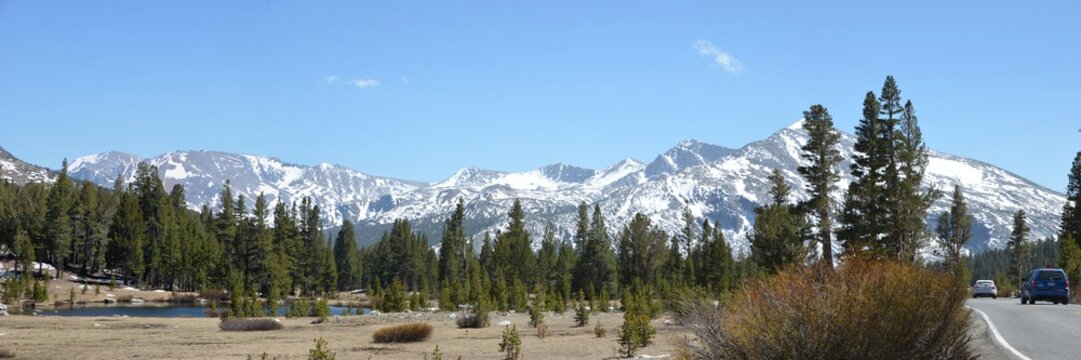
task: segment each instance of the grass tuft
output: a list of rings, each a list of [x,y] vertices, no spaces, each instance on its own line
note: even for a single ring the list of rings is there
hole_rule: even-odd
[[[220,322],[218,327],[223,331],[265,331],[280,330],[284,328],[283,324],[279,321],[275,319],[269,319],[264,318],[260,319],[227,319]]]
[[[374,343],[399,343],[418,342],[426,340],[431,336],[433,329],[431,325],[426,323],[409,323],[377,329],[372,335]]]

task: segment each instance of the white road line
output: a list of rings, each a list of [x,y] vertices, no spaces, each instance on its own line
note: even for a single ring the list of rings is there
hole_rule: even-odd
[[[969,306],[964,306],[980,314],[983,318],[992,332],[996,341],[1005,349],[1012,353],[1013,355],[1022,360],[1032,360],[1032,359],[1024,355],[1009,344],[1000,333],[987,314],[980,310]]]

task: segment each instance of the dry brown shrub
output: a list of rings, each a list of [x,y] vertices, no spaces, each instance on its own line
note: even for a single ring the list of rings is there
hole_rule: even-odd
[[[283,324],[279,321],[275,319],[267,319],[227,319],[220,322],[218,327],[223,331],[263,331],[280,330],[284,328]]]
[[[381,328],[376,330],[373,334],[373,341],[377,343],[396,343],[417,342],[426,340],[431,336],[433,329],[431,325],[426,323],[410,323]]]
[[[722,308],[699,296],[690,296],[681,301],[676,317],[695,334],[695,339],[685,342],[685,349],[699,359],[973,359],[975,355],[968,330],[969,313],[962,307],[968,292],[948,275],[927,270],[913,265],[889,261],[849,260],[836,270],[817,267],[794,267],[769,278],[750,282],[734,294],[729,304]]]

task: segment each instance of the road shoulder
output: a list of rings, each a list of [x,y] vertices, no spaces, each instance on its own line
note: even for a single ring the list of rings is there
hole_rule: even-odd
[[[972,344],[979,359],[986,360],[1011,360],[1012,358],[1007,355],[1002,348],[997,345],[994,340],[984,319],[974,311],[970,311],[970,323],[969,332],[972,337]]]

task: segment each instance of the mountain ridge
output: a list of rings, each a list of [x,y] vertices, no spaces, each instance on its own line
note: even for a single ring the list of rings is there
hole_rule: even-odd
[[[599,171],[558,162],[518,173],[476,168],[462,168],[441,181],[428,183],[374,176],[334,164],[300,165],[265,156],[208,151],[175,151],[145,159],[158,167],[166,184],[183,183],[189,196],[189,206],[216,205],[215,197],[226,179],[232,179],[234,192],[250,198],[263,191],[270,199],[297,200],[302,196],[311,196],[326,212],[326,225],[333,226],[345,218],[356,222],[363,242],[372,242],[394,219],[409,218],[434,241],[439,239],[442,222],[459,198],[466,200],[468,230],[478,238],[503,228],[506,213],[514,199],[521,199],[527,214],[527,226],[537,238],[547,222],[554,224],[561,235],[570,236],[578,203],[599,204],[608,220],[613,233],[639,211],[672,234],[681,227],[679,213],[687,207],[700,222],[704,217],[720,223],[730,241],[746,251],[746,235],[753,221],[753,208],[766,197],[766,177],[773,168],[780,168],[793,191],[792,202],[805,199],[805,183],[795,170],[801,163],[799,147],[807,138],[798,121],[764,138],[734,149],[690,139],[680,142],[647,164],[627,157]],[[963,184],[977,222],[974,229],[978,237],[968,245],[973,250],[1002,247],[1009,228],[1009,215],[1018,209],[1029,211],[1034,238],[1054,235],[1064,195],[986,162],[930,150],[926,184],[948,193],[955,183]],[[137,156],[114,151],[77,158],[68,166],[73,178],[89,180],[110,187],[117,174],[131,176]],[[844,158],[838,169],[843,175],[832,198],[839,204],[850,178],[848,172],[855,136],[842,131],[840,149]],[[929,226],[945,204],[942,198],[930,209]]]

